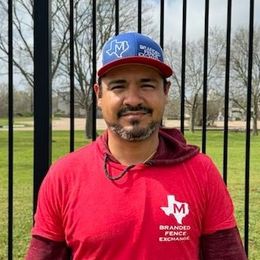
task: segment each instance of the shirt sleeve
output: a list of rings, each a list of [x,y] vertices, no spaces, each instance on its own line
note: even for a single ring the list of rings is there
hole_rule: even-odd
[[[32,230],[32,235],[37,235],[51,240],[58,241],[64,241],[65,239],[63,224],[62,215],[62,209],[61,205],[62,199],[62,187],[54,169],[51,168],[43,181],[39,191],[37,207],[36,213],[34,217],[35,222],[34,226]]]
[[[64,241],[60,242],[50,240],[37,236],[33,236],[30,242],[30,244],[27,252],[25,258],[25,260],[47,260],[51,259],[60,260],[67,260],[71,259],[70,256],[71,254],[69,249]]]
[[[234,209],[232,201],[230,195],[224,182],[218,170],[214,164],[209,159],[209,163],[207,167],[207,175],[206,198],[206,206],[205,213],[203,221],[203,234],[210,234],[220,230],[236,227],[236,223],[234,215]]]
[[[240,236],[239,232],[237,228],[232,228],[216,232],[212,234],[206,235],[201,237],[201,244],[200,251],[201,255],[200,259],[211,260],[221,259],[222,260],[246,260],[247,258]]]

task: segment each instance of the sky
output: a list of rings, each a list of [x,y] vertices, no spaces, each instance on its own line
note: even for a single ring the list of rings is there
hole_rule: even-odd
[[[187,0],[187,40],[195,40],[204,36],[204,26],[205,0]],[[169,38],[175,40],[181,40],[182,30],[182,16],[183,0],[165,0],[165,27],[164,31],[165,35],[165,38]],[[227,14],[227,6],[228,0],[209,0],[209,27],[218,27],[222,29],[226,30]],[[250,0],[232,0],[232,29],[233,31],[237,28],[242,26],[248,29],[249,23],[249,6]],[[260,0],[255,0],[255,14],[254,16],[255,24],[260,24]],[[153,16],[159,24],[160,15],[159,6],[160,8],[159,0],[152,0],[153,4],[157,6],[154,10]]]

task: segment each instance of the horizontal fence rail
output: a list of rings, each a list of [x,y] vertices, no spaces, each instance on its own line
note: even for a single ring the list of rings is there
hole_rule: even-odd
[[[33,9],[34,49],[34,121],[33,188],[33,213],[35,213],[39,188],[52,160],[52,103],[51,99],[52,91],[51,26],[51,0],[34,1]],[[14,113],[13,108],[14,104],[13,97],[14,88],[13,78],[14,74],[13,67],[13,0],[8,0],[8,225],[7,229],[8,235],[7,247],[9,260],[13,259],[13,232],[14,226],[13,217],[14,192],[13,188],[14,156]],[[250,165],[251,124],[252,90],[253,49],[254,37],[254,0],[250,0],[249,7],[248,58],[247,91],[247,101],[245,142],[244,197],[244,246],[248,256],[249,250],[249,241]],[[224,106],[223,149],[223,180],[228,186],[228,159],[229,137],[230,82],[232,19],[232,0],[227,0],[226,15],[227,19],[225,37],[226,44],[225,51]],[[69,103],[70,111],[69,150],[71,153],[75,148],[75,37],[75,1],[70,0],[68,5],[69,21],[69,95],[70,99]],[[204,0],[204,42],[202,104],[202,113],[201,142],[202,152],[206,153],[207,146],[208,96],[208,69],[210,1]],[[182,0],[181,54],[180,101],[180,130],[185,135],[185,114],[187,39],[187,8],[190,1]],[[94,85],[97,79],[97,68],[98,64],[97,57],[99,42],[98,36],[97,7],[98,1],[92,1],[91,6],[92,22],[91,41],[91,58],[90,85]],[[159,4],[159,40],[161,47],[165,48],[165,10],[166,6],[165,1],[161,0]],[[89,115],[92,119],[91,130],[92,141],[96,139],[97,135],[96,114],[97,116],[96,96],[92,89],[90,101],[91,111]],[[113,24],[111,35],[120,33],[120,0],[114,0]],[[143,8],[143,1],[137,0],[136,31],[141,33],[145,22],[142,16]]]

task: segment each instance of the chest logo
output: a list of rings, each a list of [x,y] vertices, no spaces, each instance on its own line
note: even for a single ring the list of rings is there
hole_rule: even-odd
[[[188,203],[184,202],[181,202],[176,200],[174,195],[168,195],[167,198],[168,202],[168,206],[166,207],[161,207],[161,208],[167,216],[168,216],[172,215],[180,225],[182,225],[182,221],[184,217],[186,217],[189,213],[189,207]]]

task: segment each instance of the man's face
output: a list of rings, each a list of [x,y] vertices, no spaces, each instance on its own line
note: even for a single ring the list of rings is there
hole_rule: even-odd
[[[132,64],[130,65],[124,65],[110,71],[103,77],[101,86],[95,85],[95,89],[98,99],[98,106],[102,109],[103,117],[107,124],[109,130],[115,133],[125,140],[132,141],[138,141],[146,139],[156,130],[158,130],[163,114],[167,98],[168,88],[169,86],[164,87],[163,77],[154,69],[150,67],[136,64]]]

